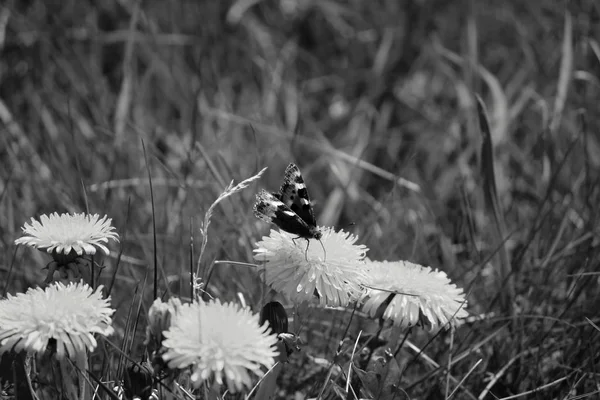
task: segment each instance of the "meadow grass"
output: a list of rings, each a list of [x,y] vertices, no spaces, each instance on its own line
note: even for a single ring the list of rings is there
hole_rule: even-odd
[[[49,256],[14,244],[24,223],[42,214],[87,212],[110,216],[121,240],[106,258],[98,252],[94,286],[102,284],[112,300],[114,333],[89,356],[89,386],[101,399],[109,399],[131,361],[142,361],[148,310],[157,295],[191,300],[190,271],[197,272],[201,296],[247,305],[257,314],[268,301],[281,301],[290,315],[290,330],[300,335],[303,349],[278,368],[277,398],[461,398],[594,398],[599,393],[598,232],[599,179],[600,5],[592,0],[570,2],[464,1],[221,1],[157,1],[57,2],[32,0],[7,2],[0,9],[0,295],[20,293],[44,283]],[[323,307],[317,302],[296,307],[263,283],[252,252],[269,228],[251,212],[257,191],[278,189],[286,165],[292,161],[301,167],[315,207],[318,224],[354,233],[373,260],[405,260],[444,271],[467,294],[469,318],[453,330],[400,329],[350,307]],[[259,181],[211,206],[229,186],[255,175],[268,166]],[[393,357],[386,366],[378,366],[375,360],[389,347]],[[195,393],[200,398],[217,398],[221,395],[206,388]],[[2,363],[2,380],[15,381]],[[348,378],[351,358],[356,368]],[[247,392],[224,398],[242,398]]]

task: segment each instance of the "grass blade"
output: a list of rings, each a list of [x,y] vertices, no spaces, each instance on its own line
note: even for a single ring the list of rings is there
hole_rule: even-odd
[[[512,316],[512,303],[515,294],[514,281],[507,251],[504,240],[506,231],[504,217],[498,197],[494,166],[494,159],[492,139],[489,123],[485,109],[485,106],[481,98],[477,95],[477,108],[480,130],[483,139],[481,149],[481,174],[483,178],[483,187],[485,202],[488,212],[492,214],[495,228],[494,233],[495,245],[500,245],[498,248],[498,255],[500,268],[499,273],[500,282],[502,282],[506,290],[501,289],[501,305],[504,312]]]
[[[557,95],[554,104],[554,109],[551,122],[550,123],[550,133],[554,134],[559,127],[564,109],[573,70],[572,22],[570,14],[567,12],[565,15],[564,34],[562,46],[562,56],[560,68],[559,80],[557,86]]]

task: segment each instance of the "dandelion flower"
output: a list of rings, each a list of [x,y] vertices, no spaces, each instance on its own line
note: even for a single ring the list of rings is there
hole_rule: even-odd
[[[85,283],[71,283],[67,286],[59,282],[51,285],[44,289],[31,287],[25,294],[20,293],[15,296],[9,294],[7,298],[0,300],[0,354],[10,350],[18,352],[24,350],[30,353],[43,353],[50,343],[56,344],[56,355],[59,360],[66,356],[72,358],[88,350],[92,351],[98,345],[94,335],[96,333],[107,336],[115,332],[110,322],[114,310],[109,307],[110,298],[102,298],[102,286],[94,290]]]
[[[46,251],[54,256],[69,256],[73,258],[65,261],[73,261],[77,257],[85,254],[92,255],[96,253],[97,248],[101,249],[105,254],[109,254],[108,248],[104,245],[110,239],[118,240],[118,236],[111,224],[112,220],[105,215],[102,219],[98,214],[91,215],[83,213],[65,214],[52,213],[48,216],[43,214],[38,221],[32,218],[30,224],[26,222],[22,228],[24,236],[16,240],[14,244],[22,244]]]
[[[275,290],[286,295],[293,301],[297,303],[310,300],[316,292],[322,305],[345,306],[350,302],[358,298],[362,293],[362,284],[367,278],[363,260],[368,249],[363,245],[354,245],[358,237],[343,231],[336,232],[330,228],[322,228],[322,237],[319,244],[316,240],[297,239],[295,235],[282,231],[271,230],[270,235],[257,243],[254,258],[265,263],[264,281]]]
[[[211,377],[220,385],[226,384],[229,390],[233,392],[250,387],[252,383],[251,373],[259,377],[264,375],[263,368],[268,369],[272,367],[277,353],[275,346],[278,340],[276,336],[269,333],[270,329],[267,323],[259,325],[259,314],[253,314],[248,308],[241,308],[232,302],[223,304],[218,300],[207,303],[182,304],[172,320],[170,329],[164,333],[165,339],[162,346],[166,348],[163,358],[171,369],[182,369],[190,366],[192,370],[191,381],[195,387],[199,387],[203,381]]]
[[[467,316],[466,303],[463,290],[452,284],[444,272],[405,261],[381,262],[370,261],[366,263],[371,278],[368,286],[369,288],[365,297],[368,297],[363,307],[364,311],[373,317],[377,315],[380,308],[384,319],[391,319],[396,326],[412,326],[423,319],[434,329],[439,325],[456,324],[458,320]]]

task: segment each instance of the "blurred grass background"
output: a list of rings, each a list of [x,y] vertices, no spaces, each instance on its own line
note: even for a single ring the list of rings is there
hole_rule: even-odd
[[[528,398],[548,398],[568,393],[581,394],[597,390],[600,354],[598,323],[598,260],[600,37],[600,6],[597,1],[500,1],[382,0],[369,2],[332,0],[146,1],[9,1],[0,6],[0,277],[11,293],[41,282],[46,255],[13,246],[24,222],[43,213],[87,211],[110,215],[121,236],[122,259],[117,263],[118,248],[105,260],[100,282],[105,284],[118,266],[116,285],[112,293],[118,321],[126,318],[132,294],[157,256],[162,288],[188,295],[191,239],[199,249],[199,225],[206,209],[232,179],[238,182],[269,166],[261,182],[219,206],[212,220],[207,250],[202,262],[212,295],[234,301],[240,291],[257,312],[268,297],[253,268],[212,263],[216,260],[252,262],[252,245],[269,229],[252,215],[253,196],[259,188],[277,189],[289,161],[300,165],[316,209],[318,223],[353,231],[369,249],[370,259],[407,260],[441,269],[468,292],[469,311],[483,318],[458,329],[452,354],[460,359],[451,370],[459,380],[479,358],[483,361],[463,385],[459,398],[476,398],[494,376],[492,392],[499,398],[549,384],[547,389]],[[423,361],[409,351],[400,353],[406,371],[400,386],[413,396],[439,398],[447,371]],[[444,366],[448,358],[448,335],[434,337],[413,330],[410,340],[426,347],[425,354]],[[490,120],[491,144],[484,141],[479,129],[474,92],[483,97]],[[289,390],[308,392],[315,381],[305,377],[319,368],[306,362],[307,373],[286,384]],[[316,313],[308,326],[332,323]],[[153,214],[147,170],[152,176],[155,210]],[[153,215],[156,223],[157,247],[153,246]]]

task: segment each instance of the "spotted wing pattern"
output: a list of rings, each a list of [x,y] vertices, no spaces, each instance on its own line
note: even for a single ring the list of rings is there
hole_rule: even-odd
[[[314,212],[307,189],[299,169],[295,164],[292,163],[288,165],[285,171],[284,182],[280,189],[280,200],[305,221],[310,226],[316,226],[316,220],[314,214]]]
[[[270,193],[264,190],[258,193],[254,209],[255,216],[269,223],[273,223],[281,229],[288,232],[307,239],[313,238],[320,239],[322,234],[317,227],[313,209],[302,177],[298,168],[295,164],[291,164],[286,168],[284,180],[279,193]]]

